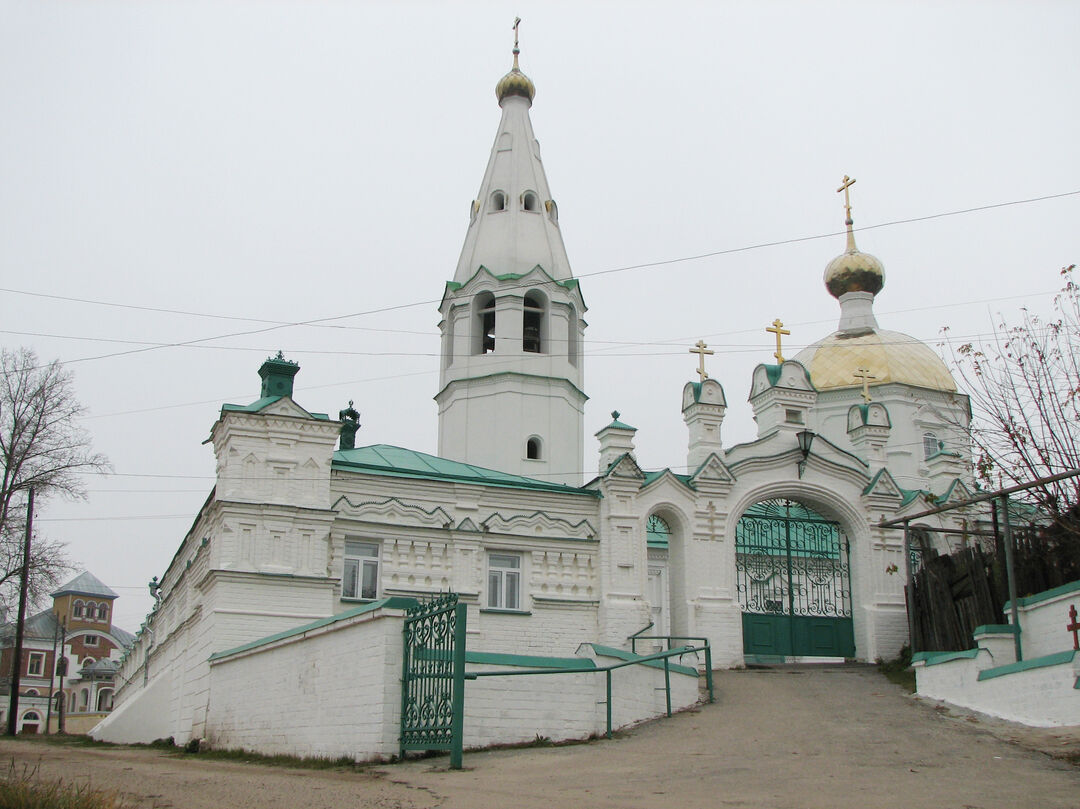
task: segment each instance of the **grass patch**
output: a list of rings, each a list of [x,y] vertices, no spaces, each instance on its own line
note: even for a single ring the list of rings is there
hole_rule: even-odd
[[[903,688],[909,693],[914,693],[916,689],[916,681],[915,674],[911,667],[911,648],[906,645],[901,648],[899,656],[893,660],[887,661],[878,660],[878,669],[885,677],[895,684]]]
[[[70,784],[63,781],[47,782],[38,777],[36,768],[23,767],[20,771],[12,761],[5,776],[0,779],[0,806],[4,809],[123,809],[118,793],[95,789],[87,785]]]

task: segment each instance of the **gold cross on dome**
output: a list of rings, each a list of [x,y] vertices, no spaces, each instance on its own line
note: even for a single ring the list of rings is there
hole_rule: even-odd
[[[857,181],[851,178],[846,174],[843,179],[841,187],[837,189],[837,193],[843,191],[845,195],[845,205],[846,219],[851,220],[851,208],[849,194],[849,187]]]
[[[778,364],[783,364],[785,360],[782,354],[781,343],[781,339],[782,335],[791,335],[790,331],[783,328],[784,323],[778,318],[773,321],[772,326],[765,329],[768,332],[776,335],[776,351],[774,354]]]
[[[707,348],[707,344],[702,340],[699,339],[694,348],[689,349],[689,353],[699,354],[699,367],[697,370],[702,382],[709,377],[705,369],[704,363],[706,355],[712,355],[716,352]]]
[[[869,392],[869,381],[877,378],[869,373],[869,369],[863,368],[859,368],[853,375],[856,379],[860,379],[862,382],[862,396],[867,404],[871,401],[871,396]]]

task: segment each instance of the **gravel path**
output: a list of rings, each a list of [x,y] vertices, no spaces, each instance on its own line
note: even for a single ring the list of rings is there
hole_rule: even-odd
[[[361,809],[373,808],[514,809],[577,807],[708,807],[926,809],[1079,809],[1080,768],[1035,751],[1080,754],[1080,728],[1039,732],[914,700],[869,667],[785,667],[717,673],[717,703],[635,729],[611,741],[561,747],[465,753],[465,771],[448,772],[446,757],[376,767],[363,773],[301,771],[169,756],[153,750],[118,748],[67,748],[20,740],[0,740],[0,753],[22,766],[37,766],[41,773],[122,791],[131,807],[200,809],[223,807]]]

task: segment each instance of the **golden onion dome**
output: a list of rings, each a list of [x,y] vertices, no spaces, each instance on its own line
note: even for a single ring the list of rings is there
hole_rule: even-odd
[[[500,106],[505,98],[513,96],[525,97],[531,103],[535,95],[535,86],[531,79],[520,70],[517,63],[517,56],[515,52],[514,67],[500,79],[496,86],[496,95]]]
[[[859,251],[854,245],[854,239],[849,238],[849,249],[829,262],[825,269],[824,280],[826,287],[830,294],[837,298],[846,293],[856,291],[870,292],[875,295],[884,287],[884,270],[882,262],[872,255]]]
[[[898,332],[870,329],[855,333],[848,331],[838,331],[802,350],[795,358],[808,370],[815,388],[820,391],[834,389],[859,387],[862,383],[853,376],[856,369],[867,369],[872,377],[874,386],[890,383],[900,383],[939,391],[954,392],[958,389],[943,360],[927,345],[913,337]]]

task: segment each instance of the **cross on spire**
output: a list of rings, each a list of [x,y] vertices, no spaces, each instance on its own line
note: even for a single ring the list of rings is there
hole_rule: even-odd
[[[775,334],[776,338],[776,351],[774,354],[778,364],[783,364],[785,360],[782,354],[782,348],[781,343],[782,335],[791,335],[790,331],[783,328],[784,323],[778,318],[773,321],[772,327],[765,327],[767,332]]]
[[[709,377],[705,369],[704,361],[706,355],[712,355],[716,352],[707,348],[707,344],[700,338],[693,348],[689,349],[689,353],[699,354],[699,367],[697,371],[702,382]]]
[[[518,57],[520,52],[519,45],[519,26],[521,22],[521,17],[516,17],[513,25],[514,37],[514,50],[513,48],[514,63],[513,67],[518,70]]]
[[[851,209],[849,193],[849,187],[857,181],[851,178],[847,175],[845,175],[842,182],[841,187],[837,189],[837,193],[844,192],[845,200],[846,224],[850,225],[853,224],[851,214]]]
[[[867,404],[871,401],[871,396],[869,392],[869,381],[877,378],[869,373],[869,369],[864,368],[860,368],[852,375],[857,379],[861,380],[862,384],[862,396]]]

